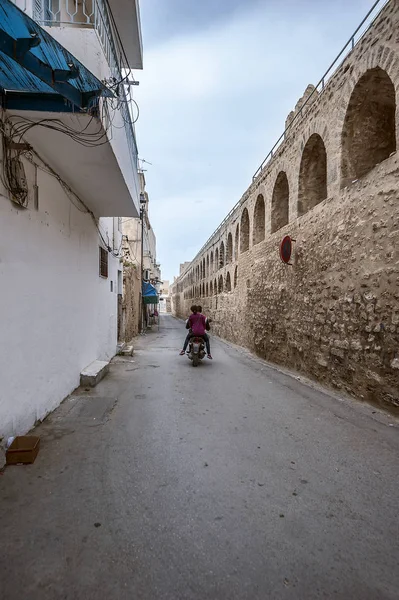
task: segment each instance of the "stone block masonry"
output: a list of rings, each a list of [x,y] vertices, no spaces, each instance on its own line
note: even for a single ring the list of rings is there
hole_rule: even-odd
[[[315,94],[301,117],[292,122],[293,114],[287,119],[291,124],[284,141],[241,198],[240,202],[198,255],[183,271],[171,288],[173,313],[184,318],[192,303],[201,303],[205,312],[214,319],[214,331],[222,337],[245,346],[267,360],[301,372],[326,385],[391,409],[399,408],[399,159],[397,151],[399,137],[399,0],[390,0],[369,29],[331,78],[322,93]],[[279,242],[288,233],[295,240],[291,267],[279,259]]]

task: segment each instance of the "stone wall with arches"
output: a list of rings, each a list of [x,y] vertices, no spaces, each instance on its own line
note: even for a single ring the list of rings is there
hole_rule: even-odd
[[[399,407],[399,160],[397,151],[399,138],[399,0],[390,0],[376,20],[299,119],[295,120],[274,155],[248,188],[235,208],[177,280],[172,288],[174,313],[184,318],[192,303],[200,300],[204,311],[214,319],[213,331],[222,337],[245,346],[265,359],[303,373],[329,386],[384,406]],[[291,266],[283,264],[279,257],[279,242],[287,233],[295,240]]]

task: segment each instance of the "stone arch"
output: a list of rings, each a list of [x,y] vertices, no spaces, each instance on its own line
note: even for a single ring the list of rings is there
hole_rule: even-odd
[[[341,159],[341,187],[347,185],[352,181],[366,175],[369,171],[396,151],[396,131],[395,116],[396,108],[395,87],[388,74],[379,67],[368,70],[360,77],[351,94],[346,112],[341,135],[342,154]]]
[[[206,263],[206,277],[209,277],[209,254],[207,254]]]
[[[254,210],[253,227],[253,244],[255,245],[259,243],[265,239],[265,204],[263,195],[259,194],[256,201]]]
[[[214,260],[213,251],[211,251],[210,256],[210,272],[211,276],[213,274],[214,264]]]
[[[232,288],[231,283],[231,279],[229,271],[226,276],[225,287],[225,288],[227,292],[231,292]]]
[[[227,238],[226,249],[226,264],[230,264],[232,262],[233,258],[233,240],[231,232],[230,231]]]
[[[214,294],[217,295],[217,280],[215,277],[214,284]]]
[[[238,280],[238,266],[235,267],[234,276],[234,288],[236,288]]]
[[[225,251],[224,242],[222,241],[220,245],[219,254],[219,267],[221,268],[224,266],[225,262]]]
[[[202,286],[202,297],[205,297],[205,283],[203,283]]]
[[[215,253],[215,273],[219,268],[219,252],[218,248],[216,248]]]
[[[223,276],[221,275],[219,276],[218,287],[218,293],[222,293],[223,291]]]
[[[213,296],[213,285],[212,280],[209,285],[209,296]]]
[[[236,261],[238,259],[239,249],[239,225],[238,223],[236,227],[235,238],[235,242],[234,255]]]
[[[284,226],[288,224],[289,218],[289,186],[287,176],[284,171],[280,171],[276,180],[273,191],[271,205],[271,233],[275,232]]]
[[[298,201],[298,216],[303,215],[327,197],[327,157],[324,142],[319,134],[315,133],[309,137],[303,151],[300,166],[299,178]]]
[[[240,233],[240,254],[248,250],[249,250],[249,230],[250,232],[249,216],[247,208],[244,208],[241,216]]]
[[[206,276],[206,261],[204,256],[202,263],[203,263],[203,277],[205,280]]]

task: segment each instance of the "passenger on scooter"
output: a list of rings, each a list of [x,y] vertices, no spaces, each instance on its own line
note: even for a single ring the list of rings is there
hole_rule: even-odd
[[[208,358],[212,359],[212,357],[210,351],[210,339],[208,333],[204,332],[206,333],[203,335],[206,345],[208,354]],[[211,320],[204,316],[205,318],[205,327],[206,331],[210,331],[210,324]],[[202,306],[198,304],[197,309],[198,313],[202,313]]]
[[[209,339],[208,337],[208,342],[205,338],[206,332],[206,321],[205,316],[198,312],[198,308],[195,304],[191,308],[192,313],[188,320],[188,325],[190,330],[187,336],[182,350],[179,355],[184,355],[191,337],[201,337],[205,339],[205,343],[207,348],[208,358],[212,359],[210,352]]]

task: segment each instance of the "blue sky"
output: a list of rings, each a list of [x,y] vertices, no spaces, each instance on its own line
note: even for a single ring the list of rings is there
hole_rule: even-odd
[[[135,90],[135,98],[140,108],[140,117],[136,125],[140,157],[153,164],[144,165],[150,202],[150,217],[157,239],[157,257],[161,265],[163,278],[172,280],[178,272],[180,262],[191,260],[249,185],[253,174],[283,130],[286,117],[310,82],[315,85],[372,5],[372,0],[140,0],[144,51],[144,71],[134,73],[140,84]]]

